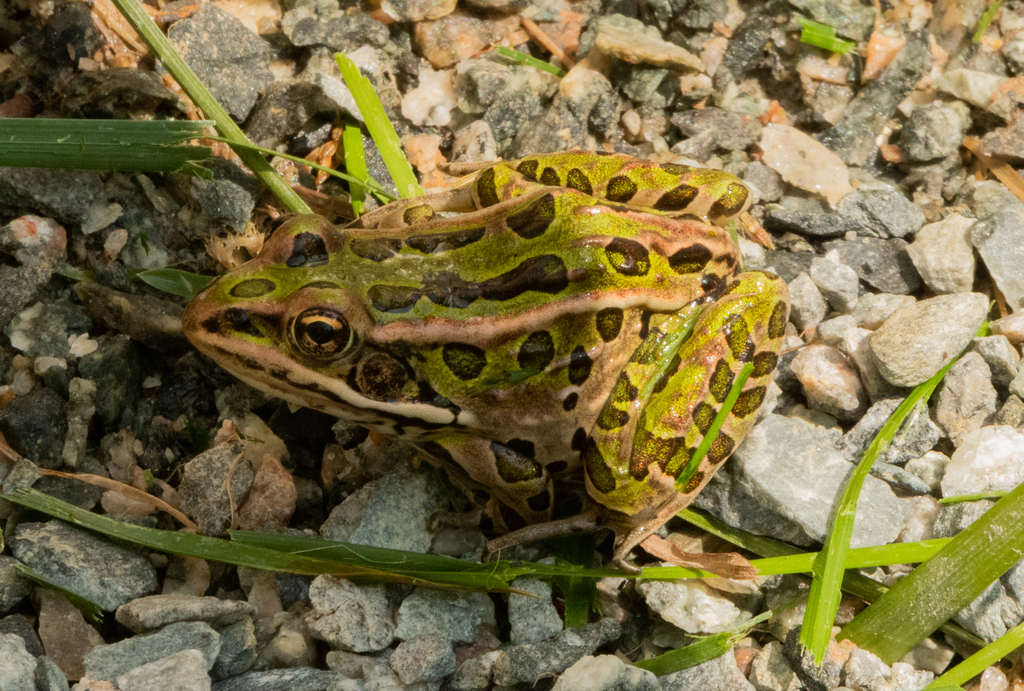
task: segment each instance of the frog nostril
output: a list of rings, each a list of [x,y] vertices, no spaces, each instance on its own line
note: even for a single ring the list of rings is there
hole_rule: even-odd
[[[238,330],[247,330],[251,324],[248,313],[246,310],[239,308],[229,308],[223,314],[232,327]]]

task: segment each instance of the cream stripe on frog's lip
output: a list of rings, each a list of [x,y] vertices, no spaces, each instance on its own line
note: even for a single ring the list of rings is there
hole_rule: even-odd
[[[204,342],[193,343],[199,350],[216,361],[231,374],[254,387],[291,403],[314,408],[357,422],[376,422],[381,416],[390,419],[398,417],[437,426],[468,425],[475,425],[475,415],[463,410],[457,418],[448,410],[423,403],[411,402],[388,403],[367,398],[353,391],[342,380],[330,379],[319,376],[303,376],[303,370],[292,360],[268,347],[260,347],[263,359],[254,362],[251,368],[245,365],[243,358],[234,350],[221,346],[218,341],[229,346],[237,342],[228,338],[210,337]],[[322,406],[310,405],[310,396],[318,396],[323,402]],[[331,387],[323,386],[322,381],[330,381]],[[303,391],[302,395],[294,394],[295,388]]]

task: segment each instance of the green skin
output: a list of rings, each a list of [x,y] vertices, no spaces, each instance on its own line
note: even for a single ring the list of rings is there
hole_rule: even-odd
[[[689,502],[751,428],[779,353],[788,311],[787,286],[776,276],[762,272],[737,273],[737,248],[720,225],[746,211],[749,193],[730,173],[651,163],[626,156],[573,152],[542,155],[481,168],[470,183],[449,193],[391,203],[342,230],[315,216],[292,217],[273,233],[259,257],[215,280],[189,304],[184,317],[185,332],[197,347],[244,381],[292,402],[317,409],[417,444],[465,485],[487,489],[498,528],[518,531],[500,544],[580,528],[580,521],[552,522],[557,481],[585,474],[587,491],[599,509],[586,517],[617,530],[617,563],[650,531]],[[746,362],[755,367],[705,460],[679,477]],[[466,212],[439,220],[440,211]]]

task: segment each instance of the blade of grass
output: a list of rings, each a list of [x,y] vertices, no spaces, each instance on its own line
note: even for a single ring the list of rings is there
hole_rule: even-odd
[[[244,134],[177,52],[136,0],[113,0],[117,8],[153,51],[167,70],[205,116],[213,120],[218,131],[233,144],[247,142]],[[261,155],[245,149],[236,149],[237,154],[245,164],[269,189],[289,211],[308,214],[311,210]]]
[[[563,70],[555,66],[526,54],[513,49],[501,46],[495,46],[495,51],[504,57],[511,59],[520,64],[542,70],[551,74],[559,78],[565,77],[567,73]]]
[[[972,678],[980,674],[989,666],[1009,655],[1024,643],[1024,623],[1021,623],[953,668],[946,671],[925,688],[934,690],[946,686],[958,688]]]
[[[177,296],[190,299],[200,292],[215,277],[201,275],[176,269],[157,269],[138,272],[135,276],[152,287]]]
[[[925,405],[935,389],[955,362],[959,360],[959,354],[928,380],[914,389],[891,415],[876,436],[851,474],[836,507],[833,522],[813,569],[813,579],[802,629],[800,642],[811,652],[817,664],[822,663],[841,596],[843,574],[852,535],[860,491],[874,462],[887,447],[906,419],[918,405]],[[987,327],[983,325],[978,333],[984,333]]]
[[[985,31],[991,24],[1000,8],[1002,0],[995,0],[989,4],[979,21],[977,29],[973,37],[973,43],[979,43],[981,38]]]
[[[354,62],[343,53],[335,53],[335,58],[343,78],[358,106],[369,133],[373,139],[402,198],[418,197],[424,194],[418,183],[410,165],[404,155],[401,143],[369,79],[363,76]]]
[[[16,569],[40,585],[45,588],[64,595],[73,606],[80,611],[86,620],[94,624],[101,622],[103,617],[103,608],[98,604],[81,595],[54,582],[23,563],[18,562],[14,565]]]
[[[354,123],[350,121],[345,123],[342,138],[342,142],[344,154],[344,160],[346,171],[353,177],[363,182],[363,185],[350,187],[351,201],[356,219],[361,215],[365,201],[365,182],[369,176],[366,164],[361,129]]]
[[[594,579],[576,575],[554,579],[565,597],[564,621],[566,628],[580,628],[588,624],[591,607],[596,595],[596,585]],[[555,552],[562,557],[560,564],[568,570],[582,570],[592,564],[596,547],[596,532],[584,535],[562,538],[558,542]]]
[[[213,124],[207,121],[158,121],[90,120],[36,118],[5,118],[0,125],[0,166],[92,170],[106,170],[156,172],[177,172],[212,179],[212,172],[199,164],[211,159],[212,150],[209,146],[188,145],[184,143],[203,137],[203,129]]]
[[[954,538],[933,557],[896,584],[884,595],[854,618],[841,632],[840,639],[847,639],[877,655],[888,664],[898,660],[939,626],[973,601],[976,597],[1020,559],[1020,545],[1024,543],[1024,483],[996,503],[990,510]]]
[[[651,672],[657,676],[663,676],[707,662],[731,651],[735,644],[744,638],[759,624],[771,618],[777,612],[768,610],[730,630],[701,638],[693,644],[673,650],[651,659],[635,662],[634,666]]]
[[[838,38],[833,27],[797,15],[796,19],[802,25],[801,42],[841,54],[845,54],[858,46],[856,42]]]

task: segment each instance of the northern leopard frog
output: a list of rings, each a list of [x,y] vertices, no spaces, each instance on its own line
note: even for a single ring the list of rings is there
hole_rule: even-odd
[[[558,480],[583,477],[595,508],[586,516],[617,531],[615,562],[694,497],[751,428],[778,358],[788,311],[787,287],[776,275],[760,272],[738,273],[738,249],[720,225],[746,211],[750,191],[731,173],[640,161],[625,155],[570,151],[484,166],[469,183],[450,193],[394,202],[341,229],[316,216],[294,216],[275,231],[257,258],[215,280],[187,306],[184,329],[196,347],[244,381],[280,397],[413,442],[462,479],[489,491],[493,519],[502,531],[519,531],[499,544],[580,527],[577,518],[551,524]],[[688,464],[745,362],[754,369],[704,460],[695,469]],[[441,211],[465,212],[441,219]],[[675,481],[685,471],[683,491]]]

